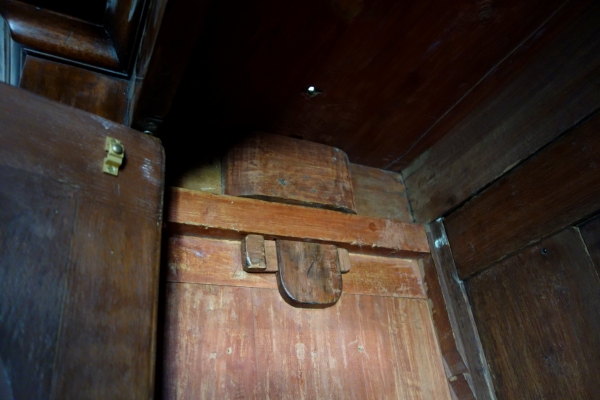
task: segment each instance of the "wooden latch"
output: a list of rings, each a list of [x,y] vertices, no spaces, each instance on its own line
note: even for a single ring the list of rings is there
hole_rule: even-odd
[[[118,171],[122,164],[124,157],[125,151],[124,147],[120,141],[111,137],[107,137],[105,143],[105,150],[107,153],[103,163],[103,172],[111,175],[118,176]]]
[[[342,292],[342,273],[350,271],[350,263],[348,251],[335,245],[286,240],[275,240],[277,256],[277,268],[267,268],[266,242],[261,235],[247,235],[242,242],[242,258],[244,265],[244,270],[248,272],[277,272],[279,290],[284,299],[293,305],[318,308],[331,306],[339,300]]]

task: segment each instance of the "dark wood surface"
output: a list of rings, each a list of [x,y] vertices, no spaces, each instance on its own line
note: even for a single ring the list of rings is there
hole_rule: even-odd
[[[352,180],[353,191],[357,214],[362,215],[408,222],[413,222],[407,197],[406,190],[401,175],[397,173],[355,164],[349,164],[349,168]]]
[[[119,123],[124,123],[125,115],[127,110],[128,82],[122,79],[112,77],[80,68],[42,59],[32,56],[27,56],[23,68],[20,87],[55,101],[72,106]]]
[[[494,389],[486,361],[486,355],[483,350],[479,337],[478,328],[475,324],[463,282],[459,279],[442,219],[427,225],[427,232],[431,247],[431,253],[436,269],[439,281],[458,351],[466,364],[468,371],[464,375],[477,399],[495,399]]]
[[[101,24],[105,9],[107,4],[107,0],[90,0],[83,2],[76,0],[22,0],[22,2],[26,3],[45,9],[68,15],[94,23]]]
[[[168,240],[166,281],[172,282],[236,286],[243,287],[277,289],[277,280],[274,273],[278,271],[275,242],[266,240],[267,273],[248,273],[243,270],[239,241],[221,240],[191,236],[173,236]],[[343,275],[343,293],[398,297],[426,299],[421,275],[416,260],[408,260],[350,253],[348,257],[352,269]]]
[[[221,137],[255,130],[277,133],[335,146],[346,152],[351,162],[381,168],[389,165],[402,156],[423,135],[500,62],[567,2],[563,0],[525,2],[514,0],[500,2],[446,1],[431,2],[382,0],[369,2],[336,0],[328,2],[314,0],[285,2],[266,0],[250,2],[238,0],[226,2],[212,2],[186,75],[183,79],[172,117],[172,126],[164,135],[179,135],[202,120],[202,131]],[[312,85],[324,92],[311,99],[302,92]]]
[[[418,260],[424,272],[424,281],[432,315],[433,324],[440,347],[441,353],[444,360],[444,364],[447,378],[451,378],[460,375],[468,371],[462,356],[459,351],[457,346],[455,337],[448,313],[448,308],[445,301],[440,284],[437,271],[432,257],[430,255]]]
[[[237,144],[229,150],[223,161],[223,175],[224,193],[228,195],[248,197],[279,202],[331,209],[346,212],[355,213],[355,207],[351,177],[348,166],[348,159],[345,153],[336,148],[319,144],[272,134],[259,133],[251,136]]]
[[[600,336],[596,334],[600,328],[600,282],[577,229],[570,228],[530,248],[467,280],[466,285],[475,318],[499,398],[506,399],[594,399],[600,392]]]
[[[282,239],[310,241],[336,245],[357,253],[370,253],[411,258],[419,258],[430,251],[423,225],[360,216],[322,209],[284,204],[231,196],[219,195],[184,189],[172,188],[168,191],[169,197],[167,221],[173,230],[182,233],[219,236],[240,239],[248,234],[262,235],[267,239]]]
[[[280,293],[292,304],[303,307],[330,307],[338,301],[342,293],[342,278],[337,249],[335,245],[329,245],[283,240],[276,240],[279,271],[277,275],[280,286]]]
[[[450,398],[426,302],[422,300],[344,294],[335,306],[323,309],[309,309],[295,308],[284,302],[277,290],[208,285],[169,283],[166,290],[165,347],[164,352],[163,399],[227,398],[272,399],[373,399],[394,398],[443,400]]]
[[[580,227],[580,231],[586,246],[588,252],[594,264],[600,277],[600,218],[597,217],[593,220],[585,224]]]
[[[127,0],[108,0],[102,23],[103,28],[105,29],[112,42],[116,54],[124,70],[129,71],[130,63],[133,57],[137,55],[135,47],[138,42],[138,37],[142,31],[141,27],[143,23],[141,19],[144,8],[150,1]]]
[[[451,394],[453,400],[477,400],[472,391],[464,374],[460,374],[460,375],[453,377],[449,382]]]
[[[455,108],[454,116],[438,126],[439,132],[434,136],[447,135],[402,171],[415,220],[419,222],[431,221],[456,207],[519,163],[575,125],[600,106],[600,6],[596,5],[582,12],[588,2],[570,2],[557,15],[555,21],[536,35],[504,62],[502,66]]]
[[[2,180],[2,217],[16,213],[7,224],[2,224],[2,262],[9,262],[8,268],[2,268],[2,284],[22,301],[0,301],[2,309],[1,329],[10,333],[0,335],[0,353],[15,390],[35,391],[33,398],[149,398],[153,393],[155,335],[164,166],[162,148],[156,140],[105,119],[53,102],[19,89],[0,84],[0,156],[3,172],[8,168],[17,171],[22,180]],[[109,135],[120,140],[126,149],[126,163],[117,177],[102,173],[105,139]],[[30,330],[9,329],[15,318],[20,318]],[[23,345],[27,352],[6,354]],[[14,234],[9,237],[5,227],[13,227]],[[20,316],[15,314],[20,307],[24,313]]]
[[[550,235],[600,209],[600,169],[598,165],[598,153],[600,149],[600,115],[596,115],[573,131],[533,157],[466,204],[446,219],[446,228],[459,275],[463,279],[532,243]]]

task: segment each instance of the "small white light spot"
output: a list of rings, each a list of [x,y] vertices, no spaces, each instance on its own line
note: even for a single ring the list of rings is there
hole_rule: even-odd
[[[313,92],[315,89],[315,87],[313,86],[309,86],[308,89],[309,92]]]

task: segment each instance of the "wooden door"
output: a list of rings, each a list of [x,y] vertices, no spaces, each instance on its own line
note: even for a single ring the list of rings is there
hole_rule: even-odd
[[[163,186],[163,151],[160,143],[153,138],[104,119],[33,95],[0,83],[0,397],[11,399],[125,399],[152,398],[153,392],[154,358]],[[120,140],[125,148],[125,162],[117,177],[102,172],[106,135]]]

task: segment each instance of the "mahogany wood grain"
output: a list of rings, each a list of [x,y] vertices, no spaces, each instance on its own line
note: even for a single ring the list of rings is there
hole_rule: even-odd
[[[20,175],[48,182],[34,187],[29,185],[19,204],[23,212],[5,226],[22,225],[21,234],[0,242],[2,255],[11,254],[11,277],[2,276],[2,285],[10,284],[12,293],[17,292],[23,303],[10,303],[9,308],[26,306],[28,311],[21,316],[30,328],[27,333],[14,328],[9,335],[0,334],[1,362],[8,368],[14,390],[37,390],[39,379],[47,380],[43,390],[33,395],[48,398],[151,398],[153,393],[155,333],[156,324],[164,165],[161,145],[155,139],[91,114],[39,97],[20,89],[0,84],[0,157],[2,168],[18,170]],[[106,135],[118,138],[126,148],[127,162],[117,177],[101,173]],[[6,202],[19,193],[18,187],[29,183],[29,179],[1,181],[0,210],[11,206]],[[26,352],[7,358],[6,348],[18,348],[9,342],[10,337],[21,343],[28,342]],[[34,366],[27,373],[14,375],[13,364]],[[12,317],[0,319],[1,330],[9,328]],[[35,202],[26,196],[37,194]],[[9,283],[23,282],[22,286],[14,286]],[[15,247],[4,248],[19,241]],[[3,313],[5,301],[0,301]],[[49,364],[47,356],[54,354]]]
[[[114,47],[114,51],[119,59],[124,70],[129,71],[130,63],[133,57],[138,54],[135,47],[138,43],[138,37],[143,29],[139,28],[142,23],[141,18],[144,7],[149,1],[127,0],[110,0],[107,4],[104,14],[102,25],[111,40]]]
[[[553,23],[528,40],[522,47],[503,63],[503,67],[481,84],[481,90],[473,92],[464,100],[465,104],[450,120],[439,126],[439,132],[432,134],[438,137],[445,136],[410,165],[404,167],[402,171],[415,220],[419,222],[429,222],[455,208],[511,169],[584,119],[600,107],[600,5],[589,8],[589,2],[570,2],[557,14]]]
[[[597,164],[600,150],[600,115],[596,115],[567,135],[540,152],[449,216],[446,220],[446,228],[459,275],[463,279],[537,241],[552,234],[600,209],[600,169]]]
[[[223,172],[224,194],[235,196],[241,196],[292,204],[331,209],[355,214],[355,207],[351,176],[348,167],[348,159],[345,153],[338,149],[319,144],[273,134],[259,133],[251,136],[238,143],[228,151],[223,161],[224,168]]]
[[[268,202],[259,200],[212,194],[176,188],[170,188],[169,193],[170,199],[167,220],[175,231],[185,233],[221,235],[238,238],[251,234],[263,235],[267,239],[273,238],[311,241],[334,244],[354,252],[374,253],[384,255],[395,255],[401,257],[418,258],[427,253],[429,248],[423,226],[409,223],[366,217],[320,209]]]
[[[166,280],[170,282],[209,284],[260,288],[277,289],[276,276],[272,273],[248,273],[243,270],[240,252],[241,242],[191,236],[173,236],[168,240]],[[425,299],[425,295],[422,279],[416,261],[372,256],[350,253],[349,255],[351,270],[343,275],[343,291],[347,293]],[[267,271],[277,272],[277,253],[269,251],[270,246],[275,251],[275,242],[266,240],[265,244],[267,256]],[[275,262],[275,268],[269,267]]]
[[[298,306],[319,308],[332,306],[338,301],[342,293],[342,276],[338,257],[337,246],[285,240],[276,240],[279,271],[277,275],[280,292],[284,298],[292,304]]]
[[[600,218],[597,217],[593,220],[588,222],[580,227],[580,231],[588,252],[594,264],[598,274],[600,277]]]
[[[463,283],[459,278],[442,219],[428,224],[427,229],[428,238],[431,244],[432,251],[431,255],[434,262],[457,348],[469,371],[464,375],[477,399],[496,399],[494,388],[487,365],[486,356],[483,350],[479,336],[478,329],[474,321],[469,301],[467,297]]]
[[[127,106],[127,81],[76,67],[50,61],[32,56],[27,56],[23,68],[20,87],[52,100],[75,107],[118,123],[124,123]]]
[[[375,168],[354,164],[349,164],[356,207],[356,213],[360,215],[389,219],[407,222],[413,222],[407,197],[406,190],[400,174]]]
[[[447,377],[450,378],[469,372],[458,349],[455,337],[448,313],[449,313],[438,278],[438,274],[432,256],[427,256],[419,260],[420,265],[424,272],[424,281],[432,315],[432,320],[444,362]]]
[[[7,21],[10,28],[13,39],[26,48],[43,53],[85,64],[116,71],[123,72],[120,62],[115,52],[110,38],[103,27],[61,14],[56,13],[14,0],[3,0],[0,4],[0,12]]]
[[[600,372],[600,336],[594,333],[600,329],[600,285],[597,274],[579,233],[576,229],[570,228],[538,244],[528,248],[467,280],[466,286],[494,382],[498,397],[504,399],[514,398],[527,399],[543,398],[554,399],[595,399],[600,391],[600,382],[597,378]]]
[[[344,294],[335,306],[324,309],[298,309],[285,303],[276,290],[204,285],[169,283],[167,287],[167,301],[165,331],[165,371],[162,378],[165,383],[164,399],[218,398],[295,399],[301,398],[366,399],[391,398],[429,399],[450,399],[426,302],[422,300]]]

